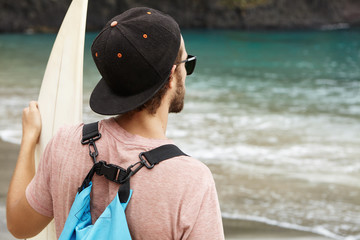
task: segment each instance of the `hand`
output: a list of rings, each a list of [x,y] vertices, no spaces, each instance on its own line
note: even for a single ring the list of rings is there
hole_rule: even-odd
[[[29,141],[35,144],[39,141],[39,139],[41,131],[41,118],[40,113],[38,108],[38,104],[36,101],[32,101],[29,103],[29,107],[25,108],[23,111],[22,118],[23,136],[23,140]]]

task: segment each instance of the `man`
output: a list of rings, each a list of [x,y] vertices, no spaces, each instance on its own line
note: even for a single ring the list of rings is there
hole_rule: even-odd
[[[173,142],[165,137],[169,112],[181,112],[184,101],[186,75],[191,74],[195,66],[195,57],[188,56],[178,25],[171,17],[153,9],[143,8],[133,8],[109,21],[94,41],[92,48],[92,55],[102,78],[91,95],[90,106],[95,112],[105,115],[117,115],[117,117],[99,121],[99,130],[102,136],[96,143],[99,154],[98,159],[125,168],[139,161],[138,154]],[[18,238],[25,238],[37,235],[54,217],[57,237],[59,237],[78,189],[93,164],[88,147],[80,144],[83,125],[62,128],[47,146],[36,174],[34,168],[34,149],[41,130],[41,121],[36,102],[32,102],[23,112],[23,138],[16,168],[9,188],[7,204],[7,222],[9,231]],[[126,216],[132,239],[224,239],[220,210],[214,182],[211,173],[207,167],[199,161],[187,156],[182,156],[163,161],[151,170],[144,168],[131,178],[131,187],[133,194],[126,210]],[[117,193],[119,185],[95,174],[93,181],[91,204],[92,221],[95,222]]]

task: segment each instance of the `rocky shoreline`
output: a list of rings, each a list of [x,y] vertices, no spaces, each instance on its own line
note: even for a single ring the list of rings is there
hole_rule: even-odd
[[[347,28],[360,25],[360,1],[354,0],[242,0],[160,0],[153,1],[146,0],[89,0],[87,27],[87,31],[97,31],[112,17],[132,7],[141,6],[152,7],[163,11],[174,17],[182,28],[221,29],[319,29]],[[38,0],[20,1],[0,0],[0,32],[57,32],[71,0]]]

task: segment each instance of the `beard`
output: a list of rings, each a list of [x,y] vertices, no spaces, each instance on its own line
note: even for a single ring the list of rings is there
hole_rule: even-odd
[[[180,73],[177,73],[176,76],[177,80],[176,85],[176,90],[174,95],[170,103],[169,109],[169,113],[177,113],[181,112],[184,106],[185,91],[185,87],[182,81],[182,79]]]

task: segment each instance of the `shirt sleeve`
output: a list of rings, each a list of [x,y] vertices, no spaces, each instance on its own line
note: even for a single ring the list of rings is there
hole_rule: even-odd
[[[51,167],[52,158],[53,158],[52,154],[52,150],[54,143],[54,138],[47,145],[39,163],[36,174],[26,189],[26,197],[28,202],[33,209],[39,213],[45,216],[49,217],[53,217],[53,207],[51,193]]]
[[[193,191],[193,197],[188,208],[189,209],[184,216],[184,221],[191,223],[188,229],[188,233],[184,235],[185,239],[191,240],[200,239],[213,239],[220,240],[224,239],[224,233],[221,212],[214,180],[209,170],[209,175],[205,177],[207,184],[202,187],[198,185],[197,190]]]

